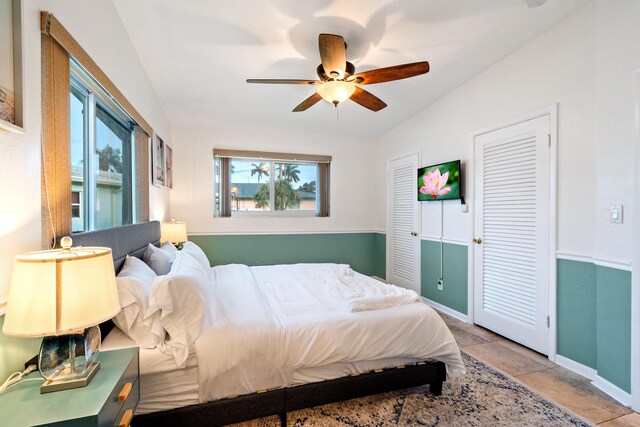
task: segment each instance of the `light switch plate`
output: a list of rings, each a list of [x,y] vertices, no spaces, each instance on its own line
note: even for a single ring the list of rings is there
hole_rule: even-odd
[[[610,223],[615,224],[622,224],[623,222],[623,205],[619,204],[620,205],[611,205],[610,208]]]

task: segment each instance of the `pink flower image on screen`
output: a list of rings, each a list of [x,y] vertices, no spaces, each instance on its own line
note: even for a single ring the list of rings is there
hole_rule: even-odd
[[[439,168],[434,171],[430,172],[423,176],[423,181],[425,185],[423,187],[419,188],[419,192],[426,195],[427,194],[431,195],[434,199],[451,191],[451,187],[443,188],[446,184],[449,176],[449,172],[445,172],[442,176],[439,169]]]

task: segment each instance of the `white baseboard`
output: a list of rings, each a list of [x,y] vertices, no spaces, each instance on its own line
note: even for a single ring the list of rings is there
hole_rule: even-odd
[[[426,298],[422,296],[422,298],[425,303],[433,308],[438,310],[465,323],[469,322],[468,316],[450,308],[441,304]]]
[[[597,371],[594,369],[587,366],[574,361],[559,354],[556,354],[556,358],[555,363],[562,367],[581,375],[588,379],[592,381],[597,377]]]
[[[373,276],[369,276],[372,278],[384,283],[387,283],[386,280],[374,275]]]
[[[574,361],[561,355],[557,354],[555,362],[558,365],[585,377],[590,380],[593,385],[625,406],[629,407],[631,404],[631,395],[598,375],[596,370]]]
[[[592,382],[593,385],[619,402],[625,406],[630,407],[631,405],[631,395],[625,391],[601,377],[596,375]]]

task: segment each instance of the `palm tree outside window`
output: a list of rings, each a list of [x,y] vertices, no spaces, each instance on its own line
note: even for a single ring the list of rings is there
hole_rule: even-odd
[[[215,216],[270,215],[280,215],[284,214],[310,216],[327,216],[328,210],[324,215],[320,215],[321,200],[328,200],[328,185],[321,186],[321,191],[317,191],[320,174],[328,184],[328,161],[331,157],[321,156],[312,156],[322,158],[324,162],[302,159],[293,161],[262,158],[257,159],[248,157],[228,157],[229,162],[214,161],[214,190],[216,194],[214,212]],[[222,207],[225,197],[228,208],[226,212]],[[216,159],[224,158],[216,156],[213,152]],[[289,155],[304,157],[305,155]],[[226,171],[220,170],[226,166]],[[321,173],[320,168],[326,169]],[[231,150],[221,150],[227,152]]]

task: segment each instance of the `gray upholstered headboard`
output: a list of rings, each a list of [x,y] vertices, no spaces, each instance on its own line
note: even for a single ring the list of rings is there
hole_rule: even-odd
[[[73,240],[73,246],[98,246],[111,248],[114,261],[115,272],[118,273],[124,262],[126,255],[136,256],[141,259],[148,244],[151,243],[158,246],[160,239],[160,223],[157,221],[122,226],[106,229],[75,234],[71,236]]]
[[[86,232],[72,235],[73,243],[73,247],[82,246],[94,246],[107,247],[111,248],[114,261],[115,273],[119,272],[127,255],[142,257],[149,243],[159,246],[160,238],[160,224],[157,220],[144,223],[128,225],[101,230]],[[101,331],[102,339],[104,339],[114,326],[113,322],[110,320],[99,325]]]

